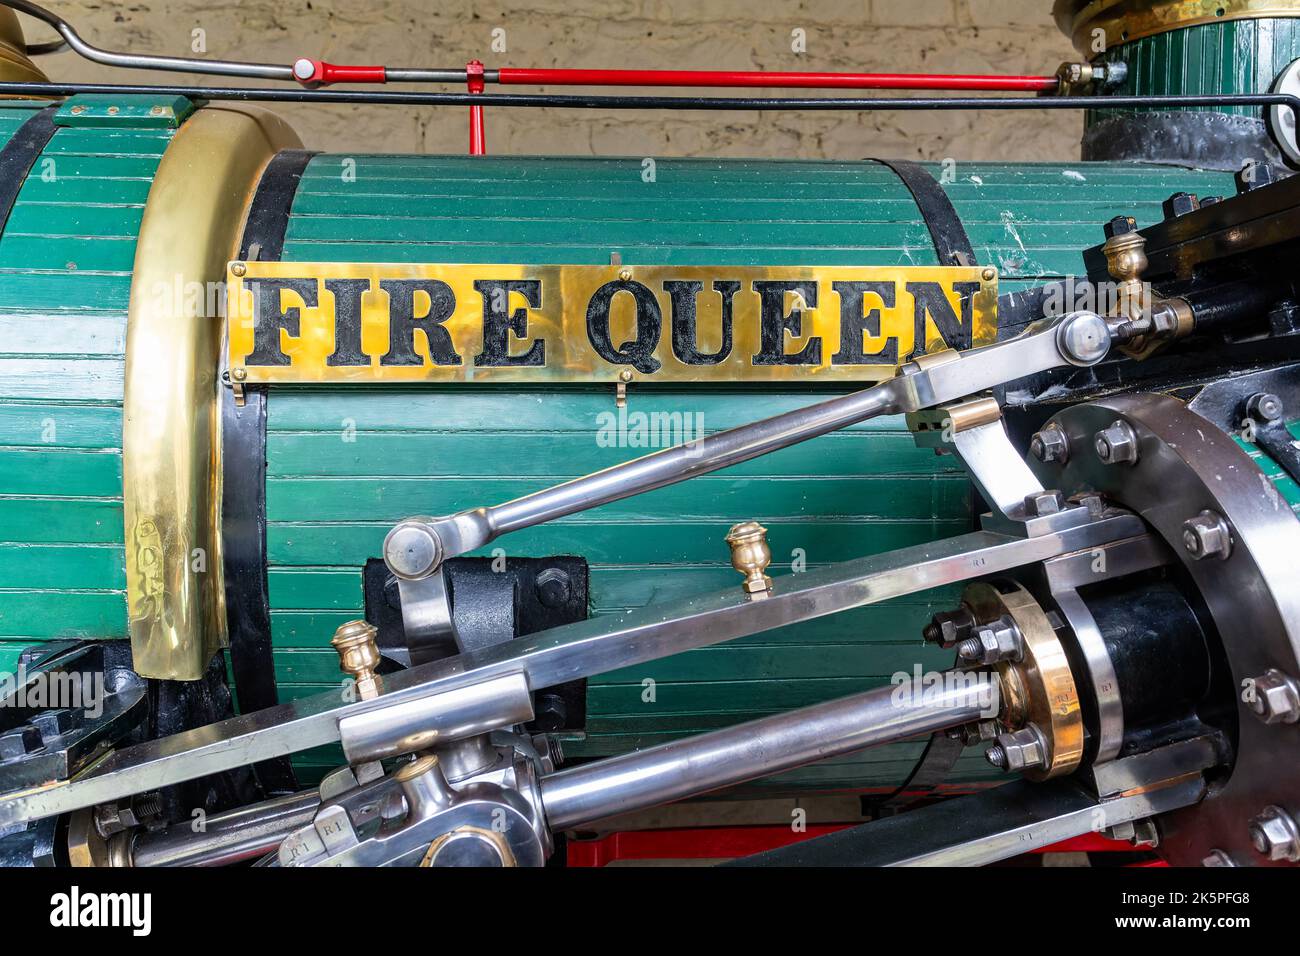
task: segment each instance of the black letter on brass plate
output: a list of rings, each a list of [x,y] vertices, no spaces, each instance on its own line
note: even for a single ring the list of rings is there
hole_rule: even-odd
[[[523,355],[510,355],[510,332],[522,340],[527,334],[528,311],[522,307],[509,312],[509,296],[513,291],[522,294],[530,307],[540,309],[542,300],[541,280],[476,280],[473,285],[483,298],[483,351],[475,357],[474,364],[479,367],[545,366],[545,341],[535,339]]]
[[[282,291],[288,291],[297,294],[307,308],[317,307],[317,280],[308,278],[248,277],[243,282],[252,292],[254,307],[254,347],[244,363],[251,366],[289,366],[292,360],[281,350],[281,330],[295,337],[300,335],[301,312],[298,306],[283,306]]]
[[[456,353],[450,334],[442,325],[454,314],[456,303],[454,292],[445,282],[431,279],[392,279],[380,281],[380,288],[389,294],[390,302],[390,320],[389,351],[379,359],[382,366],[421,366],[424,360],[415,350],[415,336],[418,331],[424,333],[433,364],[447,366],[462,365],[462,358]],[[414,313],[414,293],[421,290],[429,295],[430,307],[426,315],[417,317]]]
[[[700,281],[668,280],[663,284],[671,299],[671,328],[673,353],[682,363],[694,366],[715,365],[727,358],[733,348],[733,297],[740,288],[740,282],[727,280],[714,280],[713,289],[721,295],[721,345],[717,352],[705,353],[698,351],[697,322],[697,297],[702,288]]]
[[[881,350],[869,357],[864,351],[864,334],[868,333],[875,337],[881,335],[881,310],[874,307],[864,314],[864,296],[869,293],[878,296],[883,307],[893,309],[896,301],[896,284],[891,281],[834,281],[831,287],[839,294],[841,302],[840,328],[841,332],[840,348],[831,358],[832,365],[853,365],[866,364],[870,361],[888,364],[897,364],[898,344],[896,337],[889,337]]]
[[[324,282],[325,289],[333,295],[335,302],[334,340],[335,346],[334,352],[326,358],[326,365],[331,367],[352,366],[370,366],[370,358],[361,351],[361,309],[362,295],[370,288],[370,279],[349,279],[329,279]]]
[[[954,283],[953,288],[961,297],[961,318],[958,318],[941,284],[936,282],[909,282],[906,286],[907,291],[913,295],[915,303],[914,317],[915,337],[912,355],[923,354],[926,349],[926,320],[927,312],[934,322],[944,343],[951,349],[968,349],[972,343],[973,305],[973,295],[981,288],[977,282]]]
[[[638,282],[626,280],[608,282],[596,291],[589,302],[586,317],[588,337],[595,351],[608,362],[620,365],[629,365],[646,374],[652,373],[660,368],[661,364],[653,355],[662,331],[662,314],[656,298],[649,288]],[[634,298],[636,309],[636,338],[625,342],[616,349],[610,339],[610,314],[612,298],[619,292],[626,292]]]
[[[810,309],[817,308],[817,283],[809,280],[754,280],[753,289],[760,294],[760,351],[753,356],[753,365],[816,365],[821,363],[821,339],[814,336],[798,353],[786,353],[785,348],[785,332],[796,338],[802,334],[802,309],[792,309],[789,313],[785,313],[785,297],[787,292],[795,292],[801,297],[805,306]]]

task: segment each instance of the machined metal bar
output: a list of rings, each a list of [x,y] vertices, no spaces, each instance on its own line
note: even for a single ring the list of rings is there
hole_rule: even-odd
[[[978,866],[995,862],[1078,836],[1196,804],[1204,795],[1207,787],[1200,774],[1180,777],[1127,796],[1100,801],[1073,778],[1041,782],[1017,781],[970,796],[947,801],[752,856],[729,865],[740,866]]]
[[[0,82],[0,94],[22,96],[69,96],[83,94],[182,96],[199,100],[230,100],[268,102],[354,103],[376,105],[593,109],[739,111],[929,111],[1099,109],[1226,107],[1288,107],[1300,116],[1300,97],[1279,93],[1148,96],[1001,97],[734,97],[525,94],[505,93],[480,94],[382,90],[326,90],[187,86],[177,85]]]
[[[1102,360],[1110,348],[1111,336],[1106,320],[1092,312],[1080,312],[1038,323],[1014,339],[962,352],[942,352],[903,367],[902,374],[872,387],[700,438],[496,506],[480,507],[435,519],[413,518],[399,523],[385,540],[385,560],[397,577],[415,581],[433,574],[444,559],[479,549],[499,536],[735,465],[882,415],[911,412],[953,401],[1023,377],[1067,365],[1090,365]]]
[[[903,682],[558,772],[541,779],[541,793],[548,826],[558,830],[708,792],[843,754],[949,728],[996,715],[998,703],[997,683],[987,673],[951,671],[935,676],[935,686],[927,686],[923,679],[909,678]]]
[[[650,605],[614,616],[578,622],[478,651],[424,664],[384,678],[384,692],[373,700],[345,702],[337,692],[316,695],[114,752],[73,780],[0,795],[0,826],[44,817],[340,740],[339,721],[521,672],[532,688],[542,688],[884,600],[1004,571],[1144,532],[1140,519],[1121,513],[1028,538],[983,531],[880,554],[776,580],[767,598],[752,601],[739,587],[669,605]],[[448,713],[441,720],[451,728],[459,715]]]
[[[186,820],[157,831],[147,831],[136,836],[128,852],[132,867],[187,866],[220,866],[255,858],[274,851],[290,832],[311,822],[320,803],[319,791],[309,790],[252,805],[209,817],[203,830],[195,833],[191,821]]]

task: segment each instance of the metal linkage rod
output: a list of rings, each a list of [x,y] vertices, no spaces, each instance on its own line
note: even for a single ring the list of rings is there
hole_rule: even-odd
[[[1227,94],[1162,96],[984,97],[724,97],[528,94],[506,93],[483,94],[406,91],[293,89],[73,83],[0,83],[0,96],[58,97],[84,94],[181,96],[197,100],[217,100],[419,106],[605,109],[630,110],[771,111],[932,111],[1181,108],[1204,107],[1288,107],[1300,116],[1300,97],[1284,94]]]
[[[219,866],[256,858],[275,850],[290,832],[311,822],[320,803],[320,793],[314,789],[244,807],[209,817],[203,830],[196,833],[189,819],[156,831],[146,831],[135,836],[129,852],[132,867],[185,866]]]
[[[396,525],[385,540],[384,555],[391,571],[405,581],[421,581],[436,573],[443,560],[480,548],[498,536],[725,468],[878,416],[914,411],[952,401],[1034,374],[1065,365],[1092,365],[1108,353],[1112,337],[1105,319],[1092,312],[1075,312],[1060,319],[1042,322],[1014,339],[960,353],[947,351],[904,367],[904,374],[869,388],[715,434],[659,452],[495,506],[475,508],[442,518],[410,518]]]
[[[767,599],[752,601],[739,587],[666,606],[655,605],[552,629],[479,651],[424,664],[384,678],[383,694],[371,700],[344,702],[339,692],[325,692],[114,752],[72,780],[0,794],[0,827],[61,813],[341,740],[339,725],[360,714],[391,720],[393,740],[410,734],[409,714],[413,713],[426,731],[429,700],[453,701],[458,691],[482,687],[503,676],[523,675],[531,688],[542,688],[857,607],[989,575],[1143,533],[1141,520],[1126,514],[1098,518],[1081,525],[1028,537],[977,532],[810,571],[778,582]],[[440,710],[440,723],[452,728],[463,715],[448,706]],[[468,696],[476,708],[481,702],[473,693]]]
[[[933,687],[914,678],[899,683],[566,770],[544,777],[540,785],[548,827],[558,830],[704,793],[832,757],[995,716],[999,702],[996,682],[983,673],[951,671],[934,676]]]

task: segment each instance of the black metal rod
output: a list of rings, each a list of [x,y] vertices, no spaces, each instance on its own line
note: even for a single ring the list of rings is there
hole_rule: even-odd
[[[1147,96],[1000,97],[753,97],[650,96],[497,93],[484,94],[395,91],[317,90],[149,85],[38,83],[2,82],[0,95],[54,97],[86,94],[183,96],[194,100],[222,100],[423,106],[608,109],[625,110],[720,110],[725,111],[786,110],[907,111],[1081,109],[1132,109],[1252,106],[1288,106],[1300,117],[1300,97],[1283,94],[1242,94]]]

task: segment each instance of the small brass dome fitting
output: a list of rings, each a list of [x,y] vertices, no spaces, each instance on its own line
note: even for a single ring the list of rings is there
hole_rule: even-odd
[[[732,566],[746,577],[741,587],[752,596],[765,596],[772,588],[771,578],[764,573],[771,560],[771,552],[766,539],[766,529],[756,521],[746,521],[732,526],[725,539],[731,549]]]
[[[381,678],[375,673],[381,659],[376,640],[377,628],[364,620],[353,620],[345,623],[337,629],[331,642],[340,658],[340,669],[354,678],[359,699],[366,700],[376,697],[382,688]]]

